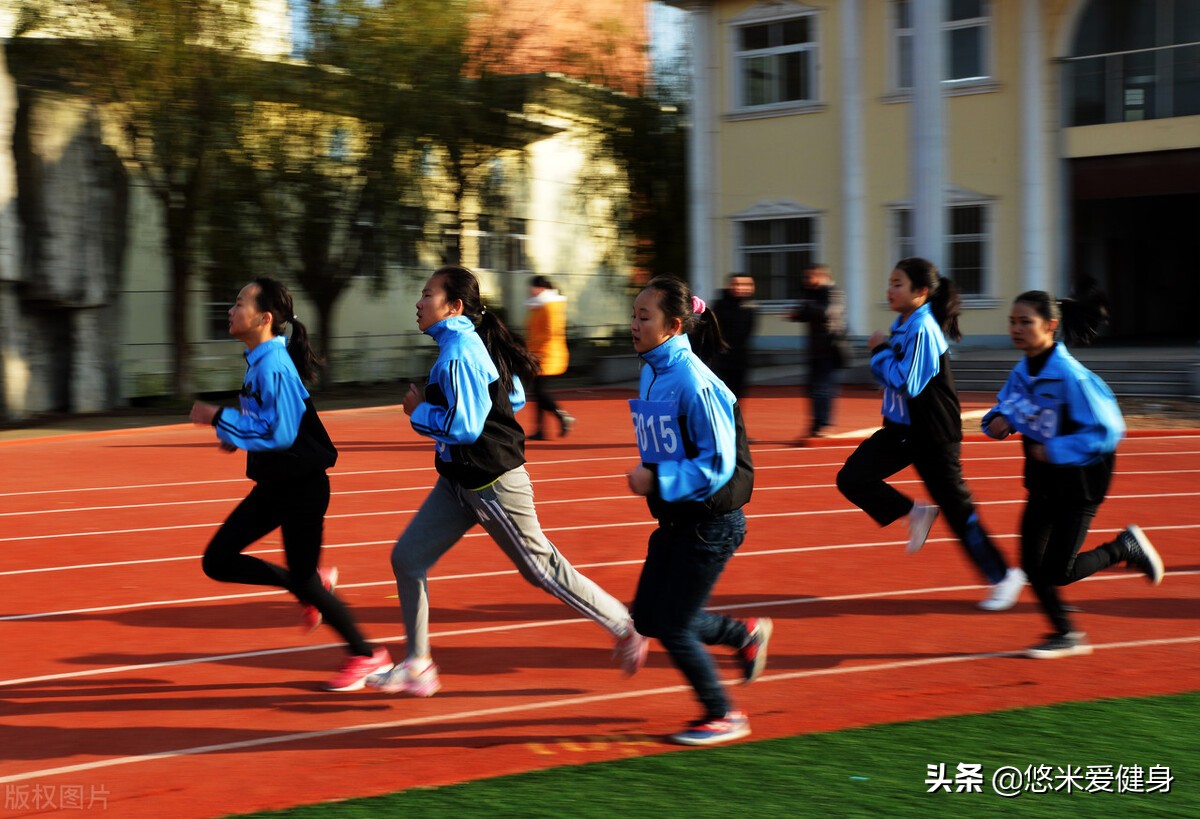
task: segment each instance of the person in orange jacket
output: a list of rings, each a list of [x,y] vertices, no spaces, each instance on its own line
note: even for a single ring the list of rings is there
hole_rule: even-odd
[[[548,276],[538,275],[530,280],[530,298],[527,302],[528,311],[526,341],[529,350],[538,359],[539,369],[531,387],[536,405],[536,421],[534,433],[526,437],[530,440],[545,440],[549,437],[543,423],[545,413],[553,414],[558,418],[561,437],[565,437],[573,427],[576,419],[560,407],[550,390],[555,378],[566,372],[569,356],[566,341],[566,300],[553,286]]]

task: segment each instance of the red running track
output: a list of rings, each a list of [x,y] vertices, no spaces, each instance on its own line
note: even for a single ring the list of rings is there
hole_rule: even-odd
[[[428,701],[366,692],[330,694],[319,688],[344,656],[331,631],[300,635],[296,602],[282,592],[212,583],[201,574],[198,556],[214,530],[248,489],[242,456],[218,453],[210,430],[184,425],[0,442],[0,636],[6,659],[0,678],[0,775],[5,817],[103,806],[124,817],[206,817],[455,782],[545,767],[670,751],[660,738],[696,715],[692,697],[657,646],[638,677],[621,677],[606,633],[523,581],[478,529],[438,564],[431,579],[433,642],[445,689]],[[763,391],[745,402],[757,471],[748,538],[719,584],[711,604],[736,615],[767,614],[777,621],[767,672],[755,685],[729,689],[759,738],[1103,696],[1181,692],[1200,689],[1200,545],[1200,436],[1194,431],[1133,434],[1122,446],[1112,493],[1095,521],[1091,545],[1137,520],[1159,548],[1169,571],[1159,588],[1124,570],[1106,572],[1066,590],[1097,650],[1092,656],[1055,661],[1028,661],[1015,655],[1047,630],[1028,590],[1010,613],[988,614],[974,607],[985,591],[940,522],[920,555],[904,555],[902,525],[882,530],[837,494],[833,476],[858,439],[878,422],[876,398],[852,395],[839,402],[841,436],[809,449],[785,445],[806,423],[807,403],[780,391]],[[341,451],[327,525],[325,562],[340,566],[343,594],[370,637],[405,653],[388,560],[390,547],[433,481],[430,449],[393,407],[327,412],[326,422]],[[568,405],[579,421],[571,438],[528,445],[542,523],[570,560],[621,599],[631,596],[651,525],[643,501],[628,495],[623,474],[635,463],[624,392],[574,394]],[[971,437],[964,447],[965,469],[986,523],[1011,559],[1023,497],[1019,445]],[[720,657],[724,676],[737,677],[731,657]],[[896,479],[924,498],[911,473]],[[253,548],[278,554],[274,535]]]

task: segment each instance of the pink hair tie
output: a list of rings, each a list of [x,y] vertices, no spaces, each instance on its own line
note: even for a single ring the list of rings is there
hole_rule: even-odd
[[[706,302],[697,296],[692,296],[691,303],[693,314],[698,315],[703,314],[707,307]]]

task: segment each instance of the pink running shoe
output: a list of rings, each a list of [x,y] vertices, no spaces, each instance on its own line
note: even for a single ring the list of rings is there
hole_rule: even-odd
[[[302,603],[301,628],[304,633],[312,633],[322,624],[322,615],[316,607],[310,604]],[[332,594],[336,588],[338,577],[338,570],[335,566],[328,569],[318,569],[317,573],[326,589]]]
[[[344,662],[336,676],[327,682],[325,686],[326,690],[339,692],[359,690],[363,688],[367,677],[377,673],[384,672],[391,669],[393,665],[390,655],[384,647],[378,647],[370,657],[359,655],[352,655]]]
[[[630,622],[628,633],[617,641],[614,651],[614,656],[618,657],[622,672],[627,676],[632,676],[638,672],[646,662],[650,640],[637,632]]]

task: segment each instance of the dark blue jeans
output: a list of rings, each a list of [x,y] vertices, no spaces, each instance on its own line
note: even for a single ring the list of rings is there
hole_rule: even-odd
[[[631,611],[636,629],[642,634],[659,640],[675,665],[693,688],[704,709],[706,719],[723,717],[731,708],[705,645],[722,645],[737,649],[745,643],[748,635],[744,622],[703,610],[712,589],[728,561],[744,540],[746,528],[745,518],[741,509],[697,522],[662,522],[650,536],[647,555]]]

